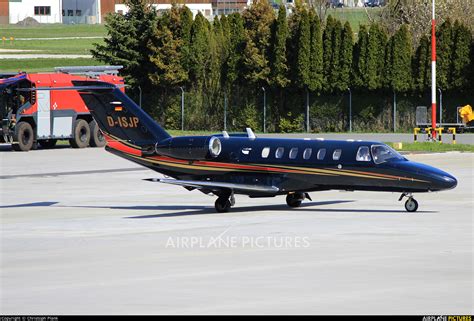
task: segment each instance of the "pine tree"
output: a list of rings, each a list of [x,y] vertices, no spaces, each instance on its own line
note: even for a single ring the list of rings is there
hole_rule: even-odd
[[[286,16],[286,9],[282,4],[279,9],[278,16],[273,29],[272,53],[271,55],[272,61],[272,65],[271,78],[273,86],[280,88],[284,88],[289,84],[288,73],[286,45],[288,37],[288,26]]]
[[[393,51],[394,39],[392,35],[388,41],[385,47],[383,63],[384,63],[384,66],[382,72],[382,87],[385,89],[391,89],[392,83],[393,60]]]
[[[412,59],[412,46],[411,41],[412,37],[407,25],[402,25],[400,29],[395,34],[393,40],[393,46],[392,59],[393,63],[392,68],[392,89],[398,92],[405,92],[411,89],[412,77],[411,65]]]
[[[472,40],[472,36],[470,31],[467,27],[456,20],[453,28],[454,38],[453,50],[452,71],[452,88],[459,90],[466,88],[469,80],[469,73],[472,71],[468,68],[471,66],[470,53],[470,47]]]
[[[311,48],[310,71],[310,82],[309,89],[312,91],[321,91],[323,84],[323,50],[322,35],[321,24],[319,18],[314,11],[311,11]]]
[[[309,17],[307,10],[304,10],[302,13],[300,23],[298,27],[298,35],[297,56],[296,73],[297,71],[296,86],[300,88],[307,88],[310,83],[310,49],[311,35]]]
[[[234,13],[230,15],[229,14],[228,19],[230,32],[229,51],[229,55],[224,67],[225,81],[226,86],[230,87],[243,78],[242,62],[243,60],[243,53],[245,45],[245,31],[242,17],[239,13]]]
[[[342,41],[340,53],[340,64],[339,62],[340,70],[340,79],[338,83],[338,90],[342,91],[346,90],[350,86],[350,82],[353,54],[353,33],[349,22],[346,22],[344,26],[342,37]]]

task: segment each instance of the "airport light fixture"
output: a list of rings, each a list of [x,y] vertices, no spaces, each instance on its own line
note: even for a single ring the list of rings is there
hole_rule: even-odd
[[[431,65],[432,87],[431,95],[432,109],[432,135],[433,139],[436,139],[436,111],[437,107],[436,98],[436,31],[435,8],[435,0],[432,0],[432,34],[431,41],[432,61]]]

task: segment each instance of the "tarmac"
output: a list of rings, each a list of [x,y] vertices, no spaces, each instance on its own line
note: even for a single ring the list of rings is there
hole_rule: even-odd
[[[311,194],[313,201],[306,201],[301,208],[291,209],[286,206],[284,197],[258,199],[236,196],[236,206],[228,213],[216,214],[213,207],[214,198],[195,191],[189,192],[180,187],[142,181],[160,175],[98,149],[59,148],[25,153],[0,151],[0,313],[5,314],[306,314],[412,314],[422,315],[473,314],[473,184],[474,153],[419,154],[407,155],[409,159],[433,165],[454,175],[459,181],[456,189],[442,192],[415,195],[420,205],[418,213],[407,213],[395,193],[329,191]]]

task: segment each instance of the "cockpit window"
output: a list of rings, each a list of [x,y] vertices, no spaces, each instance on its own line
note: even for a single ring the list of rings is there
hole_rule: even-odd
[[[358,150],[356,156],[356,161],[363,161],[367,162],[371,161],[371,158],[369,148],[368,146],[360,146]]]
[[[385,145],[372,145],[371,148],[372,155],[373,159],[376,164],[380,164],[388,161],[395,160],[402,160],[405,158],[397,152],[391,148]]]

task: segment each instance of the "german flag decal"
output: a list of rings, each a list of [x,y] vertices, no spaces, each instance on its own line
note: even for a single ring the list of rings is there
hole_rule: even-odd
[[[122,111],[123,109],[123,107],[121,106],[115,106],[114,110],[117,112],[118,111]]]

